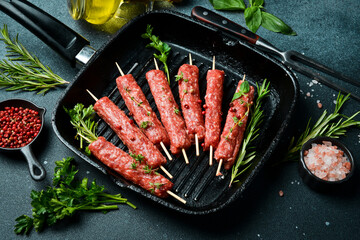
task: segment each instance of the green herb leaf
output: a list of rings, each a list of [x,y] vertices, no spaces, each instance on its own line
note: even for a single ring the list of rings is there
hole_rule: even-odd
[[[219,10],[244,10],[245,8],[245,4],[243,0],[225,0],[227,1],[221,0],[209,0],[209,2],[213,5],[214,9]]]
[[[136,207],[125,199],[120,194],[112,195],[104,192],[105,188],[96,184],[94,179],[89,186],[89,179],[85,178],[80,181],[74,181],[74,177],[78,171],[75,167],[74,164],[73,158],[67,158],[56,162],[55,172],[53,182],[55,185],[46,187],[46,190],[37,191],[33,190],[31,193],[32,218],[25,215],[16,218],[16,224],[14,230],[16,234],[28,234],[33,226],[37,232],[41,232],[44,227],[53,225],[63,218],[73,216],[74,213],[78,211],[90,210],[106,212],[106,211],[118,209],[117,204],[126,204],[135,209]]]
[[[251,117],[247,126],[246,127],[244,135],[244,139],[242,144],[236,161],[232,168],[231,179],[229,184],[229,188],[233,182],[237,182],[239,180],[236,180],[239,176],[243,174],[246,170],[250,168],[256,155],[256,151],[253,151],[253,146],[251,145],[258,136],[258,132],[261,126],[263,119],[263,112],[262,108],[263,100],[268,96],[270,91],[269,88],[269,84],[266,79],[265,79],[262,85],[260,86],[257,84],[257,97],[251,109]]]
[[[70,117],[70,122],[76,130],[77,134],[75,138],[78,139],[80,136],[80,149],[83,149],[83,142],[84,140],[90,143],[94,141],[98,138],[96,132],[97,124],[95,121],[95,112],[92,105],[91,105],[87,108],[84,107],[84,105],[79,103],[75,105],[73,109],[68,110],[66,107],[63,107],[65,111]]]
[[[164,65],[164,70],[167,75],[168,82],[170,85],[169,68],[168,70],[167,59],[171,49],[171,47],[167,44],[161,41],[158,36],[156,36],[152,34],[153,28],[151,25],[147,25],[146,33],[145,33],[140,36],[145,39],[148,39],[152,42],[148,44],[147,47],[151,47],[159,51],[160,53],[161,54],[156,54],[154,53],[155,58],[156,58],[161,61]]]
[[[235,92],[235,93],[231,101],[232,102],[237,99],[241,98],[244,95],[250,91],[250,86],[248,82],[246,81],[244,81],[240,86],[240,88],[238,92]]]
[[[299,136],[297,141],[295,143],[295,136],[289,146],[287,154],[285,158],[278,163],[297,160],[299,159],[299,153],[304,143],[313,138],[320,136],[325,136],[335,138],[346,134],[347,129],[351,127],[360,127],[360,121],[354,120],[355,117],[360,114],[360,110],[349,117],[339,113],[341,109],[345,102],[349,100],[350,95],[345,96],[339,93],[336,101],[336,105],[333,113],[330,114],[329,115],[325,109],[323,113],[311,128],[310,125],[311,119],[309,120],[305,129],[303,133]]]
[[[31,230],[33,227],[33,219],[31,217],[24,215],[21,216],[17,218],[16,219],[17,225],[16,223],[15,228],[14,230],[16,234],[28,234]]]
[[[141,163],[143,162],[141,161],[143,161],[145,157],[141,154],[136,154],[130,153],[129,155],[138,162]]]
[[[143,121],[142,123],[141,121],[140,128],[147,129],[152,123],[148,121]]]
[[[7,26],[5,24],[4,27],[1,31],[0,41],[3,41],[6,45],[8,61],[4,60],[0,61],[0,88],[6,88],[7,91],[14,91],[18,90],[27,91],[35,91],[39,94],[44,94],[50,90],[69,83],[54,73],[52,71],[48,66],[43,65],[39,59],[28,51],[19,41],[17,36],[12,40],[9,35]]]
[[[244,12],[244,16],[245,18],[246,24],[251,31],[255,33],[258,29],[260,26],[262,22],[262,16],[261,12],[260,7],[256,6],[252,6],[247,8],[246,8]]]
[[[290,27],[277,17],[269,13],[263,11],[261,12],[262,20],[262,26],[267,29],[271,31],[281,33],[286,35],[290,35],[294,36],[298,34]]]

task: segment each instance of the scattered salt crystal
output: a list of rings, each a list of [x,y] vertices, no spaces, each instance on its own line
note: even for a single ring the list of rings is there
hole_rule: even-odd
[[[314,79],[311,81],[315,84],[318,84],[318,81]]]
[[[311,82],[307,85],[309,85],[309,87],[313,86],[313,83]]]
[[[282,197],[284,196],[284,193],[281,189],[279,192],[279,196]]]
[[[336,106],[337,102],[335,99],[333,102]]]
[[[87,174],[90,174],[90,171],[86,171]]]
[[[320,103],[320,100],[315,101],[318,103]]]
[[[331,224],[329,222],[325,222],[325,225],[328,226]]]
[[[48,162],[46,161],[42,162],[46,165]]]
[[[307,92],[306,95],[308,97],[312,96],[311,95],[310,92]]]

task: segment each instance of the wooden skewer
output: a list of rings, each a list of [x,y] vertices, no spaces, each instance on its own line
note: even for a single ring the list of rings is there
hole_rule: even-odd
[[[170,161],[172,160],[172,158],[170,154],[167,150],[163,142],[160,142],[160,144],[165,153]]]
[[[189,162],[185,149],[182,149],[182,151],[186,164],[189,164]],[[157,62],[155,58],[154,57],[154,61],[156,69],[157,70],[159,70]]]
[[[162,166],[160,166],[160,169],[171,179],[174,177]]]
[[[120,67],[116,61],[115,63],[122,77],[123,76],[125,75]]]
[[[91,93],[93,92],[90,92],[87,88],[86,90],[95,101],[98,101],[98,98],[94,97],[96,96]]]
[[[184,204],[186,204],[186,200],[185,200],[182,198],[178,196],[172,192],[168,190],[167,193],[176,199]]]
[[[210,152],[209,161],[209,165],[212,166],[213,164],[213,148],[210,144]]]
[[[171,179],[174,177],[162,166],[160,166],[160,167],[167,176]],[[95,101],[99,101],[98,100],[95,96],[95,95],[91,93],[87,88],[86,90]]]
[[[199,156],[200,155],[199,150],[199,143],[197,134],[195,134],[195,140],[196,152],[196,156]],[[192,65],[192,57],[190,52],[189,55],[189,64]]]
[[[196,152],[196,156],[199,156],[200,155],[199,150],[199,143],[197,134],[195,134],[195,140]]]
[[[186,164],[189,164],[189,162],[185,149],[182,149],[182,151]]]
[[[216,176],[221,176],[222,174],[220,171],[223,161],[223,159],[220,159],[218,167],[216,172]]]
[[[160,144],[163,150],[167,156],[169,160],[172,160],[172,158],[165,146],[163,142],[160,142]],[[124,74],[122,70],[116,61],[115,63],[122,77],[123,75],[124,77]]]

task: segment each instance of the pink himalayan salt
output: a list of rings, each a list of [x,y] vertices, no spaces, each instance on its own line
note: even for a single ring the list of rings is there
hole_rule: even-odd
[[[312,148],[304,152],[305,158],[304,156],[305,163],[307,167],[313,174],[321,179],[328,181],[336,181],[341,180],[345,178],[347,173],[349,173],[351,168],[351,164],[347,158],[344,154],[345,153],[336,147],[338,146],[332,146],[332,143],[328,141],[323,141],[323,144],[317,144],[313,143]]]

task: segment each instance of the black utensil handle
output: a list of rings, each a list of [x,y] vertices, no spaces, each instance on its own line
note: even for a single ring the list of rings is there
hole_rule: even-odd
[[[39,181],[44,179],[46,175],[46,172],[42,165],[37,161],[34,155],[30,146],[28,145],[22,148],[21,147],[21,151],[27,160],[30,173],[31,176],[34,180]]]
[[[196,18],[202,21],[210,24],[240,37],[253,44],[256,44],[257,41],[260,37],[238,24],[216,13],[205,8],[200,6],[197,6],[192,9],[191,15]]]
[[[17,21],[33,33],[54,50],[67,60],[70,61],[72,66],[74,67],[76,62],[75,57],[85,45],[89,45],[89,41],[50,15],[29,2],[24,0],[16,0],[8,1],[0,0],[0,10],[2,11]]]

